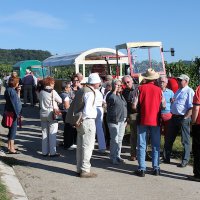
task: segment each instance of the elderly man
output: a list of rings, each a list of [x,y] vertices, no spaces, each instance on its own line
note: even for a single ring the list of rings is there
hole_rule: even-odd
[[[171,99],[172,99],[174,95],[173,91],[167,88],[168,81],[168,77],[167,79],[166,75],[164,75],[159,78],[159,85],[163,93],[163,94],[166,104],[165,109],[164,107],[161,111],[161,132],[165,137],[167,133],[167,131],[168,125],[170,120],[172,116],[171,111],[170,113]]]
[[[76,154],[77,162],[77,173],[81,175],[79,176],[82,178],[93,178],[97,176],[97,174],[91,172],[90,170],[91,166],[90,161],[94,147],[95,141],[96,128],[95,124],[95,120],[97,116],[97,111],[95,103],[96,97],[95,93],[95,89],[98,89],[101,82],[101,80],[98,74],[96,73],[91,73],[88,78],[88,83],[83,87],[79,90],[77,92],[73,103],[74,105],[74,114],[78,113],[82,113],[82,118],[80,122],[76,127],[77,131],[77,150]]]
[[[23,87],[24,89],[24,106],[27,106],[28,97],[29,95],[31,106],[35,106],[33,104],[33,94],[32,90],[34,83],[34,79],[32,75],[30,70],[28,69],[26,69],[26,74],[24,78],[22,80]]]
[[[171,120],[169,124],[168,132],[166,136],[164,147],[164,163],[170,163],[170,157],[172,149],[173,144],[179,131],[180,130],[181,130],[182,144],[184,149],[182,157],[182,162],[176,166],[179,167],[186,167],[189,161],[190,157],[190,124],[192,111],[193,103],[192,105],[193,100],[194,92],[188,85],[189,81],[189,77],[187,75],[183,74],[177,78],[179,86],[179,89],[175,94],[172,100],[171,110],[172,116]]]
[[[130,133],[131,131],[130,140],[131,151],[130,154],[130,160],[134,161],[136,160],[136,156],[137,138],[137,129],[136,120],[137,112],[136,114],[132,108],[132,100],[135,94],[135,86],[134,86],[132,77],[129,75],[125,75],[123,78],[123,83],[124,83],[126,87],[123,91],[122,94],[125,99],[127,103],[127,107],[128,115],[127,120],[130,125]]]
[[[137,176],[144,177],[146,169],[145,157],[146,151],[146,143],[147,133],[151,134],[150,135],[152,147],[152,159],[153,175],[160,176],[159,160],[160,150],[160,125],[159,121],[160,115],[160,110],[162,99],[162,92],[159,87],[155,85],[155,80],[159,78],[159,74],[154,71],[154,70],[150,68],[142,76],[144,80],[143,84],[138,87],[138,96],[135,100],[134,106],[131,107],[138,107],[139,113],[138,112],[137,133],[137,156],[139,165],[138,170],[134,172]]]

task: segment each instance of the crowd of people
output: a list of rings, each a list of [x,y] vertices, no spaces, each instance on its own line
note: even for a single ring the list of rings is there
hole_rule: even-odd
[[[7,80],[6,90],[4,95],[6,100],[5,110],[12,111],[14,115],[13,125],[9,128],[8,137],[8,152],[13,154],[17,153],[14,146],[14,140],[16,135],[17,125],[17,119],[20,115],[22,107],[20,97],[21,85],[23,85],[24,95],[23,106],[27,106],[28,98],[32,107],[35,103],[35,98],[39,99],[41,125],[42,133],[42,156],[59,157],[56,147],[56,136],[58,129],[58,125],[57,116],[61,116],[64,124],[63,136],[63,140],[62,144],[65,149],[72,149],[76,148],[77,174],[83,178],[92,178],[97,177],[97,174],[91,171],[91,164],[90,162],[95,143],[96,136],[100,153],[105,153],[106,149],[110,151],[110,160],[112,164],[117,165],[126,161],[121,157],[122,142],[127,124],[130,124],[130,161],[138,160],[138,169],[133,173],[141,177],[145,177],[146,169],[146,161],[147,147],[150,140],[152,152],[152,174],[156,176],[160,176],[160,145],[161,135],[164,135],[163,163],[170,164],[170,158],[174,141],[179,133],[181,134],[181,141],[184,149],[181,162],[176,167],[185,167],[189,164],[191,149],[190,138],[191,132],[193,139],[192,145],[194,160],[194,176],[189,177],[190,180],[200,181],[200,136],[199,132],[200,120],[200,114],[199,110],[200,102],[200,86],[194,91],[188,86],[190,78],[187,75],[183,74],[176,78],[177,89],[169,88],[168,78],[164,75],[161,75],[150,68],[146,72],[140,75],[137,84],[131,76],[126,75],[121,79],[114,79],[109,74],[102,80],[98,73],[91,73],[86,83],[81,73],[74,75],[69,82],[63,82],[61,94],[54,89],[55,81],[52,77],[48,77],[37,83],[37,80],[31,72],[27,70],[26,75],[21,81],[14,72]],[[32,94],[37,93],[36,97]],[[192,124],[192,131],[190,128]]]

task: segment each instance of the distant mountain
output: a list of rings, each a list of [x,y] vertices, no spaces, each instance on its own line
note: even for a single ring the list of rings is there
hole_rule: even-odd
[[[38,50],[34,50],[16,49],[0,49],[0,64],[10,64],[12,65],[18,62],[18,61],[29,60],[37,60],[42,61],[47,58],[51,56],[51,53],[48,51]]]

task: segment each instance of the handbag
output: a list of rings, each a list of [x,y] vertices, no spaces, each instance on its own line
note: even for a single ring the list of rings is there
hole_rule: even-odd
[[[3,117],[1,123],[1,125],[5,128],[10,128],[12,126],[14,118],[14,113],[10,111],[4,111]]]
[[[56,108],[54,107],[53,98],[53,90],[52,92],[52,104],[53,108],[52,119],[55,120],[61,120],[62,118],[62,112],[58,109],[60,108]]]

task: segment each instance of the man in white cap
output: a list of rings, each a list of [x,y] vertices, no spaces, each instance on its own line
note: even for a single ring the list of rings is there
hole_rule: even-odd
[[[100,82],[101,84],[101,79],[97,73],[91,73],[88,78],[88,81],[86,85],[79,90],[77,92],[74,101],[74,113],[80,113],[81,111],[82,115],[81,122],[76,126],[77,132],[77,150],[76,154],[77,162],[77,173],[81,175],[79,176],[82,178],[93,178],[97,176],[97,174],[91,172],[90,170],[91,166],[90,161],[94,147],[95,143],[95,136],[96,132],[95,119],[97,116],[97,112],[95,102],[95,89],[99,88]]]
[[[138,170],[134,172],[138,176],[143,177],[145,176],[146,168],[145,158],[146,152],[146,143],[147,133],[149,133],[151,138],[152,148],[152,159],[153,175],[160,176],[159,158],[160,152],[160,125],[159,121],[160,117],[160,107],[162,100],[162,92],[159,87],[155,85],[155,80],[159,78],[159,74],[150,68],[145,72],[147,73],[142,74],[142,78],[146,81],[138,87],[138,104],[134,103],[135,105],[134,110],[137,104],[138,111],[137,122],[137,153],[138,165],[139,163]]]
[[[164,163],[170,163],[170,157],[172,149],[173,144],[179,131],[181,130],[181,135],[182,139],[181,139],[183,146],[184,149],[182,157],[182,162],[176,166],[179,167],[186,167],[189,161],[190,157],[190,124],[192,112],[193,103],[193,99],[194,93],[193,89],[188,86],[189,81],[189,77],[187,75],[183,74],[177,78],[179,87],[178,91],[175,94],[172,100],[171,110],[172,116],[169,126],[166,138],[165,137],[164,152]]]

